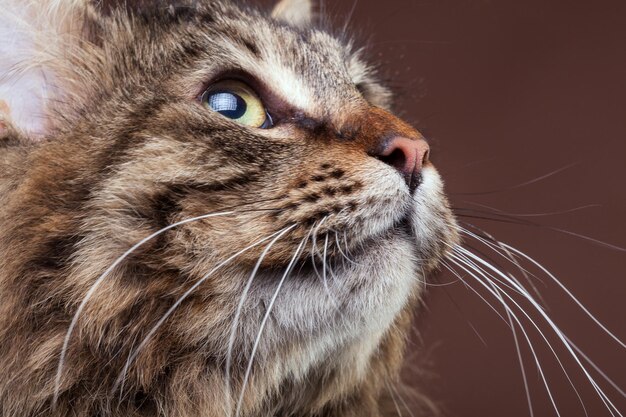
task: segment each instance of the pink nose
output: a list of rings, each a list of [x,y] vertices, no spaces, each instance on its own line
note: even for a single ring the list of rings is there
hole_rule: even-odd
[[[429,146],[425,140],[421,139],[410,139],[403,137],[395,137],[388,142],[379,155],[379,159],[393,167],[403,176],[408,187],[412,194],[421,182],[421,172],[423,167],[428,161],[430,150]]]

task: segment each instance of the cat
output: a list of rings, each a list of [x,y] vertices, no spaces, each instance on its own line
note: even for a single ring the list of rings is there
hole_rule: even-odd
[[[392,96],[347,36],[314,25],[314,5],[308,0],[282,0],[269,12],[228,1],[199,0],[119,2],[1,0],[0,7],[0,53],[0,339],[0,414],[4,417],[224,416],[381,417],[397,382],[413,312],[423,299],[425,282],[459,241],[458,229],[426,141],[419,132],[392,114]]]

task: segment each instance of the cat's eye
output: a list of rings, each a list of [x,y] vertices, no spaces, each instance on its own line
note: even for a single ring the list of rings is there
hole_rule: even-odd
[[[242,82],[234,80],[228,80],[219,82],[211,86],[202,96],[202,102],[205,106],[218,113],[243,125],[258,128],[266,129],[272,127],[272,121],[263,103],[256,93],[247,85]]]

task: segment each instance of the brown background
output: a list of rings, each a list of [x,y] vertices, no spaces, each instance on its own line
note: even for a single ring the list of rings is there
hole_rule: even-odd
[[[391,84],[400,94],[398,110],[431,140],[435,161],[445,179],[455,207],[475,207],[470,203],[484,204],[511,213],[540,213],[560,211],[591,204],[599,205],[577,212],[522,218],[626,247],[624,220],[626,213],[626,10],[625,1],[535,0],[389,0],[385,1],[359,0],[350,25],[363,41],[368,41],[370,58],[380,63]],[[417,328],[421,334],[412,350],[417,364],[427,359],[428,376],[413,377],[452,417],[529,416],[511,331],[477,296],[458,283],[443,287],[432,287]],[[626,254],[543,228],[466,219],[533,256],[552,271],[621,339],[626,339]],[[626,388],[626,352],[601,331],[554,285],[541,275],[546,285],[538,284],[549,307],[549,314],[622,388]],[[555,360],[537,333],[530,332],[562,416],[585,416],[582,407]],[[536,417],[555,415],[526,348],[524,352]],[[574,361],[563,359],[591,417],[609,415],[577,370]],[[327,3],[328,12],[342,25],[354,4],[353,0]],[[626,400],[602,383],[622,413],[626,410]],[[565,171],[523,187],[510,188],[567,166]],[[453,280],[449,273],[438,278],[445,283]],[[555,348],[560,357],[566,358],[568,352]],[[549,327],[543,322],[539,327],[549,335]],[[558,346],[558,340],[550,336],[550,342]]]

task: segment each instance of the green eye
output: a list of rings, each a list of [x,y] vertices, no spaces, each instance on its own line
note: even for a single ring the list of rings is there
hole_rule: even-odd
[[[266,129],[272,127],[272,121],[259,97],[250,87],[240,81],[229,80],[217,83],[211,86],[202,96],[202,102],[205,106],[218,113],[243,125],[258,128]]]

